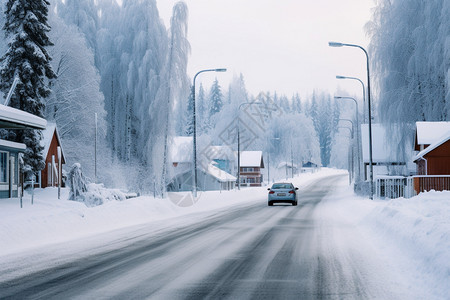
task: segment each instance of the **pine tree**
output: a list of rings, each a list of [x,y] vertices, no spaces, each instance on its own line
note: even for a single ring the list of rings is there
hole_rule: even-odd
[[[210,93],[210,106],[209,113],[210,117],[211,117],[217,113],[220,112],[223,106],[223,96],[220,85],[219,84],[217,78],[216,78],[211,88]]]
[[[196,112],[197,118],[196,116],[197,123],[197,127],[198,125],[201,131],[208,129],[207,128],[207,111],[205,95],[205,91],[202,84],[200,84],[198,95],[196,95]]]
[[[292,105],[293,111],[297,113],[301,113],[302,111],[302,105],[300,97],[298,93],[296,93],[292,98]]]
[[[193,135],[193,90],[191,87],[191,92],[189,96],[187,109],[185,115],[185,120],[186,124],[185,126],[184,133],[186,136],[190,136]],[[198,110],[196,110],[196,119],[198,122]]]
[[[3,93],[7,93],[16,77],[21,79],[10,102],[10,106],[17,108],[38,116],[43,117],[45,105],[45,100],[51,92],[48,81],[56,77],[50,65],[51,59],[45,47],[53,46],[47,35],[50,30],[48,23],[48,7],[50,3],[46,0],[8,0],[6,4],[4,32],[9,42],[7,51],[1,59],[2,65],[0,71],[0,89]],[[24,158],[24,171],[28,172],[41,170],[44,166],[42,154],[42,148],[40,144],[41,132],[33,130],[15,130],[5,133],[6,138],[19,142],[25,143],[27,147]]]

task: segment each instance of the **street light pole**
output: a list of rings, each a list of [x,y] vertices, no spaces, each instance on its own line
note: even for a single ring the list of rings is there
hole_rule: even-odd
[[[368,110],[368,114],[369,136],[369,156],[370,176],[370,199],[373,200],[373,168],[372,145],[372,128],[371,103],[370,80],[369,57],[367,51],[362,47],[358,45],[354,44],[350,44],[335,42],[329,42],[329,47],[344,47],[342,46],[355,47],[361,49],[365,54],[366,58],[367,78],[367,88]]]
[[[365,110],[366,104],[366,96],[365,87],[364,83],[360,79],[356,77],[351,77],[338,75],[337,74],[336,79],[347,79],[356,80],[360,82],[362,86],[363,92],[363,123],[367,122],[366,121],[366,114]]]
[[[354,165],[353,152],[353,148],[354,147],[350,146],[351,151],[350,155],[351,159],[348,160],[349,176],[349,184],[350,186],[352,181],[354,170]],[[352,128],[341,126],[339,126],[338,129],[340,128],[347,129],[349,130],[351,135],[350,138],[352,141],[354,137],[353,126]]]
[[[238,119],[238,124],[237,128],[238,132],[237,140],[238,146],[238,171],[237,175],[238,185],[238,190],[240,190],[240,115],[239,117],[240,110],[243,105],[251,105],[255,104],[257,105],[262,104],[262,102],[258,102],[254,101],[255,102],[249,102],[241,103],[238,108],[238,116],[237,121]]]
[[[194,177],[193,192],[193,196],[197,198],[197,163],[196,142],[196,124],[195,93],[195,82],[198,75],[205,72],[226,72],[227,69],[223,68],[218,68],[220,69],[208,69],[202,70],[196,73],[193,80],[193,84],[192,91],[193,95],[192,99],[193,103],[192,102],[193,112],[193,153]]]
[[[361,159],[359,145],[360,138],[359,131],[359,110],[358,103],[356,99],[351,97],[344,97],[336,96],[333,98],[338,99],[346,99],[353,100],[356,106],[356,129],[357,149],[357,158],[358,164],[357,172],[358,176],[357,180],[359,180],[359,177],[361,173],[360,164]]]

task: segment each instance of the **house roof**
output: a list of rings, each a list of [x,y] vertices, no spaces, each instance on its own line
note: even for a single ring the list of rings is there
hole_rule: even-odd
[[[212,164],[209,164],[208,167],[207,173],[216,178],[218,181],[223,182],[232,182],[236,181],[237,178],[234,176],[220,169]]]
[[[45,119],[39,117],[21,110],[0,104],[0,128],[15,129],[45,129],[47,123]]]
[[[170,149],[170,157],[172,162],[182,163],[183,162],[192,162],[193,160],[193,154],[192,156],[193,148],[193,137],[177,136],[172,138]]]
[[[259,167],[264,168],[264,164],[263,160],[262,151],[241,151],[240,154],[240,166],[243,167]]]
[[[13,142],[5,140],[0,139],[0,146],[1,148],[5,148],[15,150],[17,150],[21,152],[25,150],[26,149],[26,145],[21,143]]]
[[[372,157],[373,163],[383,163],[394,162],[391,153],[391,149],[388,143],[387,143],[385,126],[384,128],[381,124],[372,124]],[[361,124],[361,139],[362,147],[363,163],[369,163],[369,135],[368,124]]]
[[[416,145],[430,145],[434,143],[439,140],[444,134],[450,131],[450,122],[416,122]]]
[[[435,141],[437,142],[435,142],[417,154],[413,159],[414,162],[422,158],[427,154],[431,152],[446,142],[450,140],[450,132],[449,131]]]
[[[41,144],[44,148],[43,151],[43,155],[45,159],[48,155],[48,154],[53,136],[55,133],[59,145],[61,148],[62,161],[65,162],[65,157],[62,145],[56,123],[52,122],[47,122],[47,126],[46,126],[45,130],[42,131],[43,137]]]

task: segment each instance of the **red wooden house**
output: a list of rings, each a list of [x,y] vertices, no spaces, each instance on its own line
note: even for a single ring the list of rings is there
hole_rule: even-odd
[[[65,165],[65,157],[61,143],[60,137],[55,123],[48,122],[46,128],[43,132],[43,138],[42,142],[44,147],[43,154],[45,161],[45,168],[41,171],[40,178],[40,187],[44,188],[50,186],[58,186],[58,170],[59,166],[58,153],[57,148],[60,147],[61,149],[61,163]]]
[[[249,187],[261,186],[263,181],[262,168],[264,168],[264,163],[262,153],[262,151],[241,151],[240,154],[240,171],[239,169],[240,174],[241,186],[251,186]]]
[[[415,149],[420,151],[414,159],[417,169],[417,176],[414,177],[414,189],[417,193],[425,191],[434,190],[442,191],[443,190],[450,190],[450,139],[449,122],[417,122],[423,124],[418,124],[416,134],[416,138]],[[421,141],[421,135],[428,135],[432,137],[428,141]],[[428,126],[430,130],[425,130],[421,134],[419,128],[428,125],[423,123],[429,123]],[[436,138],[432,136],[436,134],[436,130],[442,137]]]

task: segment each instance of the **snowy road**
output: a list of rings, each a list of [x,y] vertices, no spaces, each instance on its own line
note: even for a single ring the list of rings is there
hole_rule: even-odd
[[[332,175],[313,183],[300,192],[299,206],[267,206],[264,195],[259,203],[246,204],[207,215],[189,215],[177,225],[165,229],[154,224],[134,227],[85,241],[86,247],[74,260],[67,257],[58,261],[53,260],[60,250],[70,248],[70,243],[48,250],[39,251],[26,258],[18,257],[0,277],[0,298],[85,299],[111,298],[116,299],[184,299],[219,298],[242,299],[391,299],[407,298],[404,287],[394,286],[398,281],[383,267],[384,263],[374,250],[372,244],[351,224],[333,214],[335,185],[347,179],[344,175]],[[108,246],[95,245],[95,240],[108,240]],[[402,295],[394,294],[395,290],[403,291]]]

